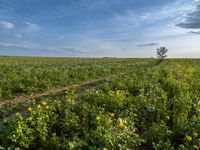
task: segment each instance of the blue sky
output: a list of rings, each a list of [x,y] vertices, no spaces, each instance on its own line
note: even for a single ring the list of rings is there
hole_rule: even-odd
[[[169,50],[168,57],[200,57],[200,0],[0,0],[0,55],[18,55],[41,56],[59,56],[82,57],[100,57],[104,56],[119,57],[155,57],[157,47],[166,46]]]

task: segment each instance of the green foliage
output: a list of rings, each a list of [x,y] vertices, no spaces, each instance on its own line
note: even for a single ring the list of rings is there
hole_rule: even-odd
[[[15,96],[25,94],[31,94],[32,92],[43,91],[50,89],[54,87],[70,85],[70,84],[78,82],[85,80],[89,80],[102,77],[109,75],[115,74],[128,71],[130,67],[132,67],[140,63],[144,63],[153,61],[155,60],[135,59],[118,59],[104,58],[100,59],[68,58],[40,58],[28,57],[30,58],[24,57],[0,57],[0,101],[9,99]]]
[[[95,90],[87,92],[81,95],[77,94],[73,89],[68,89],[64,96],[60,96],[56,97],[52,96],[39,102],[35,101],[25,104],[25,110],[1,124],[0,135],[0,145],[6,148],[37,149],[98,149],[102,150],[117,149],[134,149],[177,150],[196,150],[200,149],[200,95],[199,60],[166,59],[159,64],[153,66],[144,64],[143,65],[127,66],[129,73],[114,77],[108,81],[106,81]],[[77,75],[73,74],[73,78]]]

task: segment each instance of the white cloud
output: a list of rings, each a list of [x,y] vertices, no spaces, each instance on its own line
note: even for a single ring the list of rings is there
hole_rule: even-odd
[[[27,22],[26,25],[27,25],[25,29],[26,32],[33,32],[38,31],[42,28],[40,26],[34,23]]]
[[[137,12],[134,10],[130,10],[125,13],[121,14],[116,13],[115,16],[99,24],[103,26],[103,28],[95,27],[97,28],[92,29],[89,33],[90,34],[88,38],[94,38],[99,37],[103,39],[112,40],[119,39],[123,40],[128,39],[139,40],[141,37],[144,41],[143,37],[149,36],[149,31],[150,29],[150,36],[161,35],[164,36],[169,36],[171,33],[174,37],[175,34],[181,34],[187,32],[186,30],[180,29],[176,25],[180,20],[184,14],[190,12],[194,10],[196,5],[194,1],[182,0],[176,0],[174,3],[170,3],[164,6],[158,7],[154,7],[144,12]],[[159,29],[162,29],[163,35],[161,34]],[[169,27],[165,26],[170,23]],[[140,33],[136,32],[138,31],[142,31]],[[88,35],[88,33],[86,33],[83,35]],[[154,33],[152,30],[155,30]],[[137,39],[135,38],[137,35]],[[149,42],[148,40],[147,43]]]
[[[33,49],[37,47],[34,45],[32,45],[28,43],[19,43],[21,44],[17,43],[12,43],[4,42],[0,42],[0,46],[3,47],[19,48],[22,49]]]
[[[28,51],[46,51],[48,55],[48,52],[62,53],[65,54],[78,54],[82,55],[88,52],[84,51],[81,49],[76,48],[72,47],[49,47],[42,45],[34,43],[31,43],[27,41],[23,41],[25,42],[18,43],[4,42],[0,42],[0,47],[4,47],[12,49],[24,49]]]
[[[13,23],[6,21],[0,21],[0,29],[6,30],[10,30],[10,29],[14,28],[15,25]]]
[[[189,2],[185,0],[176,0],[175,2],[164,6],[159,8],[157,7],[153,9],[139,15],[137,15],[138,21],[139,23],[152,22],[158,22],[159,20],[163,20],[169,18],[174,18],[175,21],[178,21],[177,17],[178,18],[183,18],[179,16],[185,15],[185,14],[194,10],[196,5],[194,1],[191,1]],[[129,19],[133,18],[133,12],[132,12],[128,15],[130,15]]]

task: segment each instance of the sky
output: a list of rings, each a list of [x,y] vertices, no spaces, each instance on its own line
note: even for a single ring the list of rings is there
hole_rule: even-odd
[[[52,56],[75,57],[156,57],[156,49],[163,46],[167,48],[169,57],[200,58],[200,0],[0,0],[0,55],[23,56]]]

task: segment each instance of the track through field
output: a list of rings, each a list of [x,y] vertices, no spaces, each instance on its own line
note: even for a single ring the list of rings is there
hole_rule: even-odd
[[[42,92],[36,92],[31,94],[31,95],[20,96],[14,97],[16,98],[6,100],[2,102],[0,102],[0,108],[1,108],[5,105],[11,104],[15,104],[19,103],[24,102],[35,99],[45,96],[54,95],[64,92],[66,89],[73,88],[81,87],[81,86],[93,84],[99,82],[106,81],[112,78],[123,75],[129,74],[132,71],[128,71],[128,72],[116,74],[117,75],[111,75],[107,77],[95,79],[85,80],[86,81],[81,81],[78,83],[73,84],[64,86],[62,87],[53,88],[49,90]],[[157,61],[156,62],[156,63],[151,65],[151,67],[154,67],[159,65],[163,60],[162,59]],[[142,62],[140,63],[136,63],[139,64],[147,64],[143,62]]]

